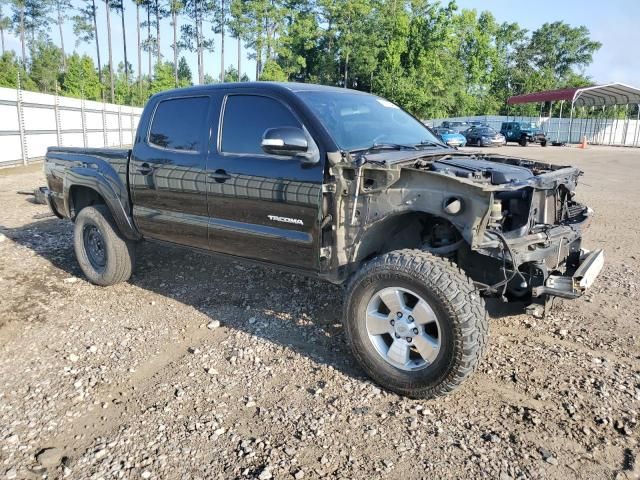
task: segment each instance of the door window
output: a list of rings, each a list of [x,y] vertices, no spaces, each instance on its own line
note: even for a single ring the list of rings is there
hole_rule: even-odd
[[[204,143],[203,133],[206,122],[209,102],[208,97],[187,97],[161,101],[155,111],[149,132],[148,143],[153,146],[166,149],[190,152],[202,152]]]
[[[290,126],[301,128],[301,124],[294,116],[289,109],[277,100],[267,97],[255,95],[229,95],[226,101],[224,112],[221,140],[221,151],[226,153],[245,154],[257,154],[264,155],[261,145],[262,138],[265,131],[270,128]]]

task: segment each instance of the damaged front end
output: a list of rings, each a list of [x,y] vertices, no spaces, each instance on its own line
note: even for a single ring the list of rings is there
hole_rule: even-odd
[[[502,187],[492,192],[490,214],[481,238],[474,251],[475,255],[483,256],[499,263],[503,280],[495,282],[496,278],[485,270],[486,283],[481,286],[489,293],[500,296],[504,299],[515,298],[532,300],[526,312],[538,316],[543,315],[548,303],[555,297],[572,299],[582,295],[602,269],[604,262],[604,252],[600,249],[590,253],[582,248],[583,231],[591,223],[593,212],[590,208],[575,201],[575,190],[581,170],[571,167],[562,167],[509,157],[494,157],[489,160],[501,166],[497,169],[503,177],[499,182],[492,178],[492,183]],[[471,264],[470,271],[478,270]]]
[[[473,279],[484,294],[509,300],[529,301],[528,313],[542,315],[552,297],[577,298],[591,285],[603,266],[604,258],[602,249],[589,253],[582,249],[582,235],[592,218],[593,210],[573,200],[581,170],[571,167],[563,167],[511,157],[492,155],[480,156],[449,152],[390,152],[368,156],[360,165],[336,159],[331,168],[335,191],[332,211],[335,241],[331,243],[334,266],[348,269],[374,255],[391,249],[420,247],[434,254],[450,257]]]

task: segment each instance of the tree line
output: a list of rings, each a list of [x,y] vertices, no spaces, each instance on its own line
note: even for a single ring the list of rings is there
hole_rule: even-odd
[[[591,80],[583,73],[601,44],[591,39],[589,29],[559,21],[544,24],[531,32],[514,23],[497,21],[490,11],[459,9],[453,0],[446,4],[420,0],[0,0],[0,35],[2,39],[0,86],[15,86],[20,73],[23,88],[107,101],[141,106],[150,95],[158,91],[193,84],[192,71],[183,55],[186,50],[195,53],[197,66],[195,83],[249,80],[243,68],[242,46],[255,63],[254,78],[261,80],[312,82],[369,91],[390,99],[421,118],[506,113],[506,99],[512,95],[540,90],[591,84]],[[64,42],[63,25],[71,22],[77,43],[91,45],[96,55],[69,54]],[[225,37],[233,37],[238,60],[235,66],[225,67]],[[128,44],[125,17],[134,14],[136,28],[135,45]],[[5,51],[5,33],[10,32],[19,40],[19,52]],[[101,45],[98,15],[106,20],[107,45]],[[219,68],[206,60],[216,47],[222,60]],[[112,43],[115,34],[122,34],[122,52],[115,52]],[[536,106],[516,106],[524,115]],[[220,71],[216,78],[206,71]],[[122,61],[114,62],[116,54]]]

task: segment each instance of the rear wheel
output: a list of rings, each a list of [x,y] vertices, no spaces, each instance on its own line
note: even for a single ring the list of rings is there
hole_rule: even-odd
[[[135,249],[134,242],[127,240],[120,234],[108,208],[103,205],[94,205],[82,209],[76,218],[74,230],[74,246],[77,259],[82,271],[92,283],[102,286],[110,286],[128,280],[132,273],[135,261],[134,253]]]
[[[355,357],[369,376],[382,386],[400,394],[415,398],[428,398],[449,393],[461,384],[476,368],[485,349],[488,337],[488,322],[483,302],[477,290],[467,276],[455,266],[446,260],[418,250],[404,250],[393,252],[371,260],[355,275],[348,288],[344,317],[346,335]]]
[[[547,141],[546,139],[542,139],[540,143],[542,147],[546,147],[547,145]]]

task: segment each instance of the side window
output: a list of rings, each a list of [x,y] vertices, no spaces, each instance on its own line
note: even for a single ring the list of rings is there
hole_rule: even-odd
[[[221,145],[221,152],[244,154],[263,154],[261,143],[264,132],[269,128],[289,126],[294,127],[301,127],[300,123],[284,105],[275,99],[256,95],[229,95],[226,102],[222,126]]]
[[[193,152],[199,152],[203,150],[203,133],[206,122],[209,102],[208,97],[188,97],[161,101],[155,111],[149,133],[148,141],[151,145],[168,149]]]

